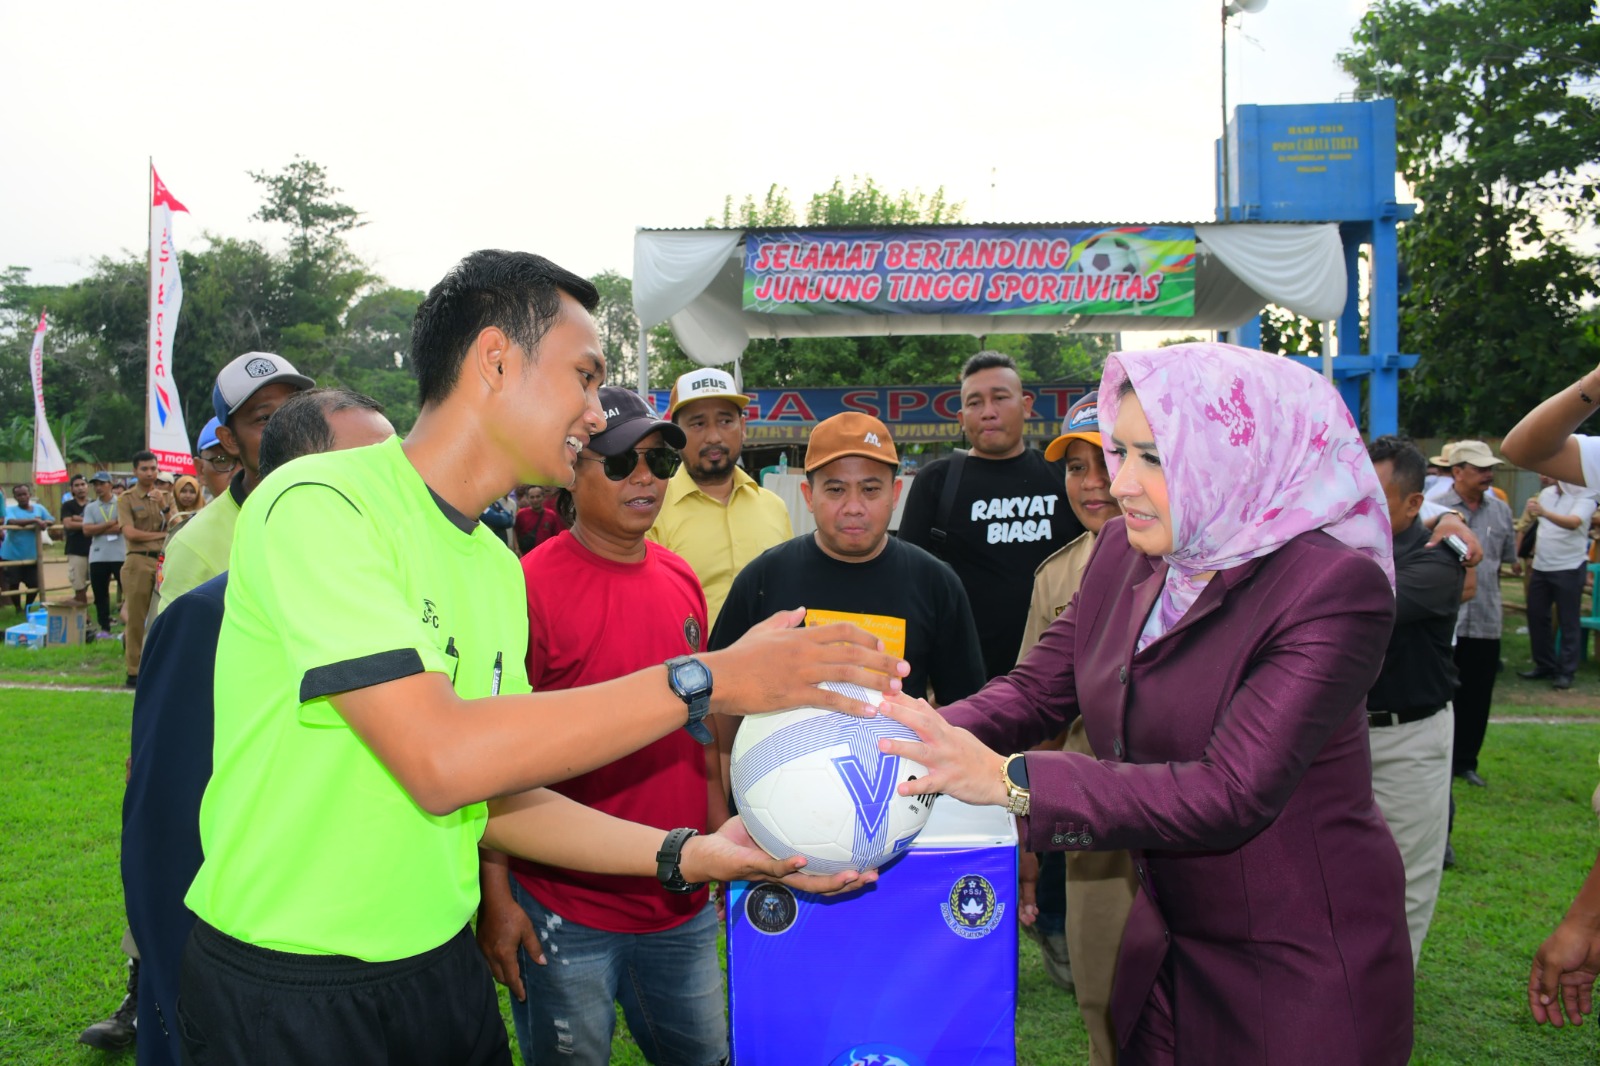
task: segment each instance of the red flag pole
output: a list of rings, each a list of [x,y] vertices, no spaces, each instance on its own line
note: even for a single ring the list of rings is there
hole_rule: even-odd
[[[151,438],[150,413],[150,364],[151,354],[148,341],[152,324],[150,316],[150,284],[154,274],[153,251],[149,247],[149,234],[153,220],[154,198],[154,180],[153,155],[147,158],[147,224],[145,230],[145,241],[147,249],[147,329],[146,377],[142,390],[145,413],[145,448],[149,450]]]

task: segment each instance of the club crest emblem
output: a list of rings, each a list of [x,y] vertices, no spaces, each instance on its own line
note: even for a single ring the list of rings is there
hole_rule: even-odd
[[[270,376],[277,372],[278,368],[271,360],[264,358],[257,358],[248,362],[245,367],[245,371],[250,378],[260,378]]]
[[[993,885],[981,875],[965,875],[957,880],[951,889],[946,902],[940,905],[941,912],[949,928],[959,936],[968,939],[980,939],[990,934],[998,925],[1005,912],[1005,904],[998,902]]]
[[[688,647],[689,653],[693,654],[701,651],[701,642],[702,632],[701,627],[697,619],[692,614],[684,620],[683,631]]]
[[[794,923],[798,915],[797,900],[786,886],[771,884],[760,884],[750,889],[745,899],[745,914],[752,927],[765,934],[776,935],[787,931]]]

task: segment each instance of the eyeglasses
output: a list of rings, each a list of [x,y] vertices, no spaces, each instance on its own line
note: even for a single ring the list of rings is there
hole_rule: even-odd
[[[215,470],[219,472],[227,472],[232,470],[238,465],[238,460],[226,453],[221,453],[208,459],[196,456],[197,464],[208,464]]]
[[[601,463],[607,478],[615,482],[620,482],[628,478],[636,468],[638,460],[642,457],[650,473],[659,479],[668,479],[675,474],[681,464],[681,456],[674,450],[667,447],[658,447],[645,450],[631,449],[614,456],[593,457],[580,455],[579,459]]]

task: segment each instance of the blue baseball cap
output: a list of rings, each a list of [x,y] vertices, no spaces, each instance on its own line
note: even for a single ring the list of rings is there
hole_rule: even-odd
[[[1045,456],[1048,461],[1055,462],[1063,457],[1072,439],[1083,439],[1098,448],[1103,448],[1103,440],[1099,428],[1097,391],[1091,391],[1071,406],[1063,422],[1061,434],[1046,447]]]
[[[216,432],[220,424],[218,418],[213,417],[205,425],[200,433],[197,445],[197,451],[203,451],[208,448],[221,446]]]

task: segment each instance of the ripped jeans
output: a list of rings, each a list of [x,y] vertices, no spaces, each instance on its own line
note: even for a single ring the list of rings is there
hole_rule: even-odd
[[[529,916],[545,950],[547,966],[538,966],[519,948],[519,964],[527,1001],[509,1001],[523,1062],[529,1066],[605,1066],[610,1061],[616,1002],[621,1004],[627,1025],[646,1060],[656,1066],[718,1066],[729,1057],[722,974],[717,953],[716,909],[708,905],[686,923],[666,931],[644,934],[611,933],[567,921],[547,910],[512,877],[512,895]]]

